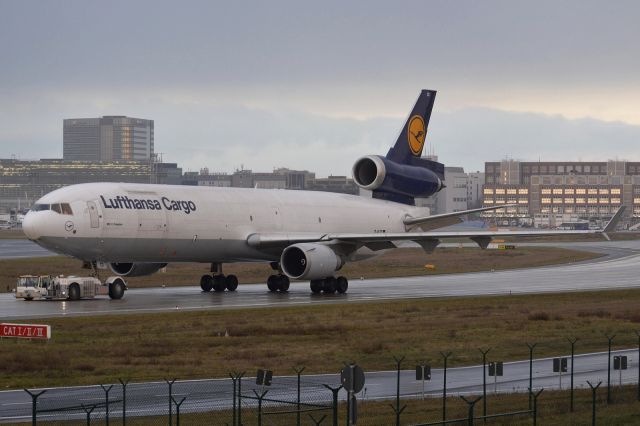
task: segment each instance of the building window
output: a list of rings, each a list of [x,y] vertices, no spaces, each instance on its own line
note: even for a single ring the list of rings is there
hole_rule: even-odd
[[[495,190],[495,194],[504,195],[505,193],[505,189],[499,188]]]
[[[524,198],[520,198],[519,200],[518,198],[518,203],[521,204],[526,204],[528,203],[528,199]]]
[[[609,194],[609,190],[605,188],[604,189],[600,188],[602,189],[599,189],[599,194],[603,195],[607,195]]]
[[[556,204],[562,204],[562,198],[553,198],[553,203]]]
[[[524,195],[528,194],[528,189],[526,188],[522,188],[518,190],[518,194]]]
[[[565,198],[565,204],[574,204],[574,198]]]
[[[635,205],[636,204],[640,204],[640,197],[635,197],[633,201]]]
[[[587,199],[588,203],[589,204],[597,204],[598,199],[596,198],[591,197]]]
[[[576,204],[585,204],[585,198],[576,198]]]
[[[517,190],[514,188],[508,188],[506,192],[508,194],[512,195],[517,193]]]
[[[620,204],[621,200],[620,198],[611,198],[611,204]]]
[[[621,192],[620,188],[612,188],[611,190],[611,194],[616,195],[622,194],[621,193]]]
[[[589,188],[588,190],[588,194],[593,195],[598,193],[597,189],[593,188]]]
[[[493,199],[484,199],[484,204],[492,204],[494,203]]]
[[[609,204],[609,200],[610,199],[606,198],[603,197],[599,199],[599,203],[602,204]]]
[[[493,189],[489,188],[485,188],[483,191],[484,194],[487,195],[492,195],[494,193]]]
[[[543,188],[541,191],[541,194],[545,194],[546,195],[551,194],[551,189],[547,188]]]
[[[576,194],[581,195],[585,195],[586,193],[586,189],[582,188],[579,188],[575,190]]]
[[[550,204],[551,202],[551,198],[550,198],[544,197],[546,198],[541,198],[541,203],[544,204]]]
[[[553,194],[555,195],[559,195],[563,194],[563,190],[560,188],[554,188],[552,191]]]
[[[569,188],[565,189],[565,194],[569,195],[573,195],[575,191],[574,190],[573,188]]]

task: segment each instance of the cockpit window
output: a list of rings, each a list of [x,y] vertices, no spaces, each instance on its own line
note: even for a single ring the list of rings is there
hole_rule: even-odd
[[[36,211],[40,211],[51,210],[59,214],[68,215],[73,215],[73,213],[69,203],[57,203],[55,204],[34,204],[31,210]]]
[[[51,205],[49,204],[34,204],[31,209],[31,210],[36,211],[40,211],[49,210],[51,209]]]

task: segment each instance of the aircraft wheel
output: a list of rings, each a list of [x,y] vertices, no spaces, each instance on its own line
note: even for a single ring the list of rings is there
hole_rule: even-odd
[[[348,287],[348,282],[347,278],[341,276],[337,278],[336,283],[336,289],[338,293],[343,294],[347,291]]]
[[[125,286],[122,280],[121,279],[117,279],[109,285],[109,297],[114,300],[116,300],[121,299],[124,295],[125,290]]]
[[[213,277],[209,275],[203,275],[201,278],[200,283],[201,289],[205,292],[209,292],[212,290],[213,286]]]
[[[279,283],[278,287],[279,291],[283,292],[287,292],[290,286],[290,282],[289,278],[285,275],[279,275],[278,278]]]
[[[322,280],[311,280],[310,283],[310,288],[312,292],[312,293],[317,294],[321,292],[323,287],[323,285]]]
[[[279,287],[279,283],[278,276],[276,275],[271,275],[268,277],[267,284],[268,288],[270,292],[275,292],[277,291]]]
[[[226,289],[225,276],[223,275],[217,275],[213,276],[213,290],[216,292],[222,292]]]
[[[227,275],[225,279],[225,283],[227,290],[231,292],[236,291],[236,290],[238,286],[238,280],[236,276],[234,275]]]
[[[325,294],[333,294],[336,290],[337,280],[333,277],[328,277],[323,280],[323,287],[322,289]]]
[[[75,301],[80,299],[80,288],[78,284],[77,283],[73,283],[69,286],[68,290],[69,294],[68,295],[69,300]]]

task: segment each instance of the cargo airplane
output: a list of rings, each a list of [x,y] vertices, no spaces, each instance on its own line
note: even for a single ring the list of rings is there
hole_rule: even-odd
[[[434,215],[427,215],[427,209],[415,207],[415,198],[432,196],[444,187],[444,164],[421,158],[436,92],[423,89],[395,144],[385,156],[368,155],[356,160],[352,170],[355,183],[373,195],[368,197],[325,192],[122,183],[89,183],[68,186],[54,191],[39,199],[24,219],[23,228],[27,237],[47,249],[83,260],[89,264],[107,264],[114,273],[126,276],[140,276],[154,273],[170,262],[199,262],[211,264],[211,273],[201,277],[200,284],[203,291],[235,291],[238,284],[237,276],[222,274],[222,264],[234,262],[269,262],[274,271],[267,281],[269,291],[288,291],[290,279],[309,280],[312,293],[345,293],[348,287],[348,279],[337,274],[346,262],[359,260],[396,247],[399,242],[413,241],[429,253],[444,239],[469,238],[485,249],[493,237],[541,235],[545,233],[525,230],[497,232],[480,230],[470,232],[437,230],[464,215],[507,206],[501,206]],[[555,231],[563,234],[604,232],[612,229],[620,215],[620,210],[604,229],[597,231]]]

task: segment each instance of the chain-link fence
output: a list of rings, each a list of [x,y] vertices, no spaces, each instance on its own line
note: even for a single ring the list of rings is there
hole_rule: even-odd
[[[438,369],[417,361],[414,369],[404,357],[389,359],[395,370],[366,373],[366,381],[356,379],[354,365],[344,366],[340,374],[304,375],[303,368],[293,369],[293,375],[271,377],[271,372],[260,371],[254,376],[232,371],[226,379],[178,380],[173,378],[154,382],[138,382],[122,379],[116,383],[105,385],[0,392],[0,424],[80,425],[84,424],[117,425],[297,425],[394,425],[471,424],[480,420],[494,424],[541,424],[541,418],[574,412],[585,422],[595,424],[597,408],[618,404],[640,413],[640,348],[576,355],[572,354],[555,358],[533,359],[535,345],[530,343],[529,360],[504,363],[488,358],[489,350],[477,352],[483,364],[453,368],[446,362],[455,358],[448,352],[440,352]]]

